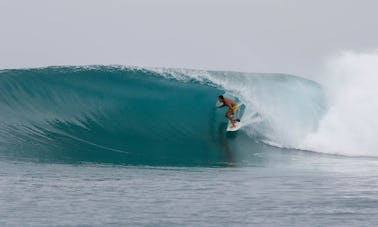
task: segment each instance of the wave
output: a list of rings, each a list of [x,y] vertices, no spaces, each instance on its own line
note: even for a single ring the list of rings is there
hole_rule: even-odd
[[[154,165],[215,165],[231,161],[230,155],[261,148],[261,142],[280,147],[306,149],[317,151],[317,147],[311,147],[310,136],[320,132],[329,107],[327,92],[319,83],[299,77],[282,74],[264,74],[181,69],[143,68],[116,66],[95,66],[79,67],[68,66],[28,69],[0,70],[0,155],[6,158],[41,160],[61,162],[91,162]],[[227,134],[225,130],[227,122],[224,117],[224,111],[214,108],[219,94],[234,98],[247,106],[242,120],[244,127],[236,134]]]

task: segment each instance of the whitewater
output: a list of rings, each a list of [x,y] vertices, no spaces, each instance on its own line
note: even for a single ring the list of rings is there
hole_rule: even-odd
[[[358,156],[372,156],[376,157],[378,154],[378,140],[374,137],[377,135],[378,121],[376,117],[378,113],[378,95],[376,85],[378,78],[378,53],[374,52],[370,53],[362,53],[346,52],[336,57],[331,58],[328,63],[326,72],[321,80],[327,92],[328,106],[327,112],[320,120],[318,129],[314,132],[307,136],[301,145],[302,147],[322,152]]]

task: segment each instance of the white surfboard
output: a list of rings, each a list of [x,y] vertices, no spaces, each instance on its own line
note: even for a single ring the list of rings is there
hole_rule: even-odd
[[[243,103],[239,103],[238,105],[239,107],[238,111],[235,113],[234,118],[238,120],[235,123],[235,127],[232,127],[232,125],[230,121],[229,120],[228,125],[226,131],[231,132],[238,131],[243,125],[243,124],[240,119],[242,119],[246,107]]]
[[[232,127],[232,125],[230,121],[228,122],[227,131],[228,131],[230,132],[239,130],[242,126],[242,122],[238,122],[237,120],[235,123],[235,127]]]

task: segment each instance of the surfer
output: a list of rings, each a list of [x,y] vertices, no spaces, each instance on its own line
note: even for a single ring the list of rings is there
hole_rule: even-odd
[[[221,95],[219,96],[218,97],[218,101],[223,103],[224,104],[216,107],[218,108],[222,108],[226,106],[230,108],[228,110],[226,113],[225,117],[229,119],[232,125],[231,128],[232,128],[236,127],[235,122],[238,121],[234,119],[235,114],[238,109],[238,106],[236,102],[230,99],[225,98]]]

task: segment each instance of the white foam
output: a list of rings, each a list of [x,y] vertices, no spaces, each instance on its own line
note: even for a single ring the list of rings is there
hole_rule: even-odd
[[[302,148],[322,152],[358,156],[378,156],[378,118],[378,51],[370,53],[364,53],[346,52],[331,59],[328,65],[328,72],[324,75],[323,82],[328,91],[330,108],[325,116],[321,119],[318,130],[307,137],[301,145]]]

